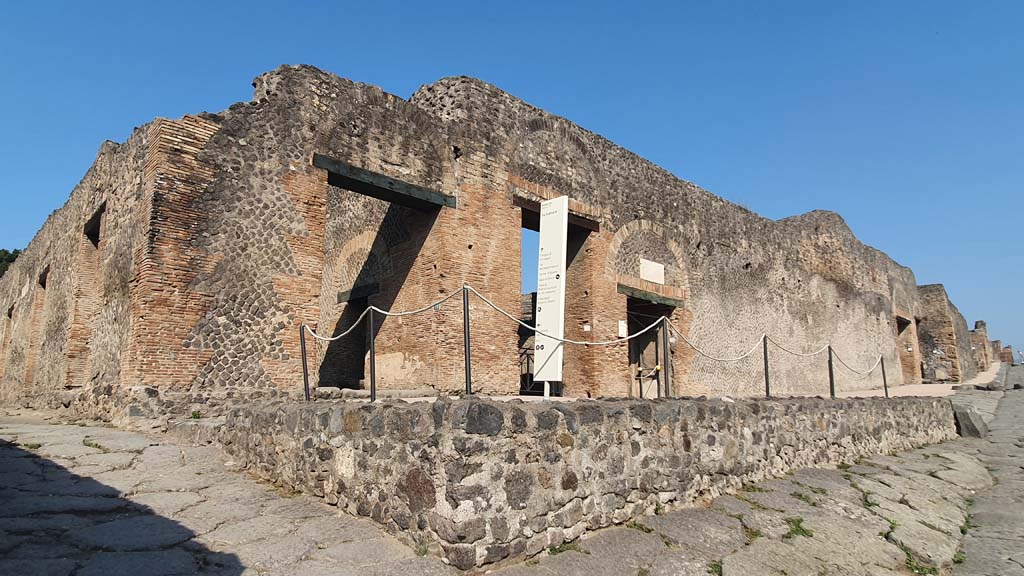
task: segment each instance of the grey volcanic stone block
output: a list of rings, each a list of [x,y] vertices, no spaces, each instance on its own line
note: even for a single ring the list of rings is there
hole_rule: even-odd
[[[959,404],[954,404],[953,408],[955,421],[958,434],[963,437],[984,438],[988,433],[988,427],[981,415],[972,407]]]
[[[503,412],[496,407],[488,404],[478,402],[469,406],[466,415],[465,432],[472,434],[478,434],[490,436],[494,436],[500,432],[502,428],[504,420]]]

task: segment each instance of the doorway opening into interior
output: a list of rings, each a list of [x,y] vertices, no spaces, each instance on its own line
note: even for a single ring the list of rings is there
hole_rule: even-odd
[[[663,387],[665,362],[670,360],[669,356],[663,348],[663,330],[666,328],[662,325],[645,332],[629,341],[629,359],[631,379],[631,387],[630,396],[636,398],[658,398],[666,395]],[[664,304],[656,303],[630,296],[627,300],[627,323],[629,335],[637,334],[661,317],[671,317],[674,307]]]

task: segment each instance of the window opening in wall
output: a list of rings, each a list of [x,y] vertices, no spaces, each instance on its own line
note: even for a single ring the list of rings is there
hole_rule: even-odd
[[[521,287],[520,320],[533,327],[535,320],[538,263],[539,251],[540,203],[514,196],[514,205],[521,207],[521,248],[520,269]],[[543,385],[533,383],[533,368],[535,336],[533,330],[520,326],[518,330],[518,354],[520,370],[520,395],[543,395]],[[567,280],[571,282],[570,267],[583,248],[590,232],[598,229],[598,223],[570,214],[567,236],[566,255]],[[562,383],[552,383],[551,393],[558,396],[562,395]]]
[[[911,325],[911,321],[905,318],[896,316],[897,335],[902,335],[905,330]]]
[[[539,246],[539,213],[523,209],[521,221],[521,257],[520,261],[521,293],[520,320],[532,327],[535,323],[535,316]],[[542,386],[535,387],[533,380],[535,335],[533,331],[520,325],[518,329],[518,353],[520,377],[520,394],[525,395],[543,395]]]
[[[6,317],[4,321],[4,328],[2,336],[2,344],[0,344],[0,377],[2,377],[6,372],[7,353],[11,339],[13,328],[13,316],[14,306],[12,305],[6,310]]]
[[[106,209],[106,203],[103,203],[86,223],[84,227],[84,233],[86,237],[93,246],[98,248],[101,238],[101,233],[102,217]]]

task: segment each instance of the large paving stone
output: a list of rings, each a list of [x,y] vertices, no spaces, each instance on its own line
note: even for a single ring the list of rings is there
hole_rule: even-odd
[[[390,537],[379,536],[372,539],[341,543],[314,550],[309,555],[309,559],[330,561],[340,566],[348,566],[359,567],[383,564],[414,556],[411,549]]]
[[[215,530],[201,537],[203,541],[225,545],[237,545],[264,539],[283,536],[295,529],[295,521],[285,518],[270,516],[260,516],[253,518],[226,523]]]
[[[27,495],[8,500],[0,508],[0,517],[18,517],[38,514],[81,513],[93,513],[104,512],[126,508],[131,503],[119,498],[76,496],[57,496],[41,497],[37,495]]]
[[[143,435],[128,432],[111,430],[99,433],[87,434],[85,439],[90,443],[100,446],[102,450],[109,452],[140,452],[149,447],[159,443]]]
[[[705,509],[690,509],[644,518],[640,523],[667,537],[672,543],[696,557],[703,557],[709,559],[718,559],[745,545],[747,541],[741,522],[737,519],[716,511]],[[694,530],[694,526],[699,526],[700,530]]]
[[[197,493],[193,492],[151,492],[132,496],[131,500],[137,504],[148,508],[158,515],[167,516],[176,514],[186,508],[204,501],[204,498]]]
[[[70,535],[71,541],[82,548],[115,551],[134,551],[164,548],[186,541],[193,536],[192,532],[177,522],[157,516],[145,515],[111,521],[74,531]]]
[[[939,567],[950,565],[959,545],[960,538],[946,534],[917,522],[909,522],[897,526],[889,535],[890,540],[909,552],[924,564]]]
[[[76,569],[77,562],[67,559],[8,559],[0,558],[0,574],[14,576],[69,576]]]
[[[721,562],[722,576],[815,576],[821,572],[821,565],[816,559],[800,552],[788,543],[766,539],[757,539],[753,544],[723,558]]]
[[[82,563],[82,567],[75,572],[75,576],[181,576],[194,574],[197,566],[191,554],[181,549],[140,552],[101,552],[93,555]]]
[[[79,465],[97,465],[108,466],[113,469],[123,468],[129,466],[135,458],[136,454],[129,452],[111,452],[109,453],[102,453],[83,456],[75,459],[75,470],[79,471]]]
[[[72,459],[82,456],[102,453],[102,450],[92,447],[80,443],[52,444],[47,444],[42,446],[38,451],[42,456]]]

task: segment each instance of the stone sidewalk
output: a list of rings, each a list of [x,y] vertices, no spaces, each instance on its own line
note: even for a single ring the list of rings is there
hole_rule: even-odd
[[[964,562],[956,567],[954,573],[959,576],[1024,576],[1024,390],[1011,390],[1017,384],[1024,386],[1024,366],[1010,369],[1006,383],[1008,390],[989,426],[989,436],[984,440],[961,440],[964,450],[980,459],[994,477],[995,485],[975,495],[970,508],[970,527],[962,546]]]
[[[179,445],[166,438],[102,428],[50,424],[35,417],[0,417],[0,576],[162,576],[196,574],[227,576],[266,574],[283,575],[329,575],[456,574],[437,559],[421,557],[368,520],[356,519],[312,498],[280,493],[232,468],[217,448]]]
[[[310,497],[280,493],[235,469],[216,447],[190,447],[168,439],[107,428],[51,424],[34,415],[0,417],[0,574],[133,575],[167,576],[176,574],[251,575],[458,574],[435,557],[422,557],[369,521],[350,517]],[[588,534],[576,542],[555,546],[536,558],[493,570],[501,575],[742,575],[820,575],[947,574],[1024,576],[1024,439],[1024,391],[1009,391],[1000,404],[989,440],[963,439],[896,455],[872,458],[842,469],[804,469],[782,479],[765,481],[715,500],[709,507],[669,512]],[[1014,369],[1009,380],[1024,378],[1024,369]]]

